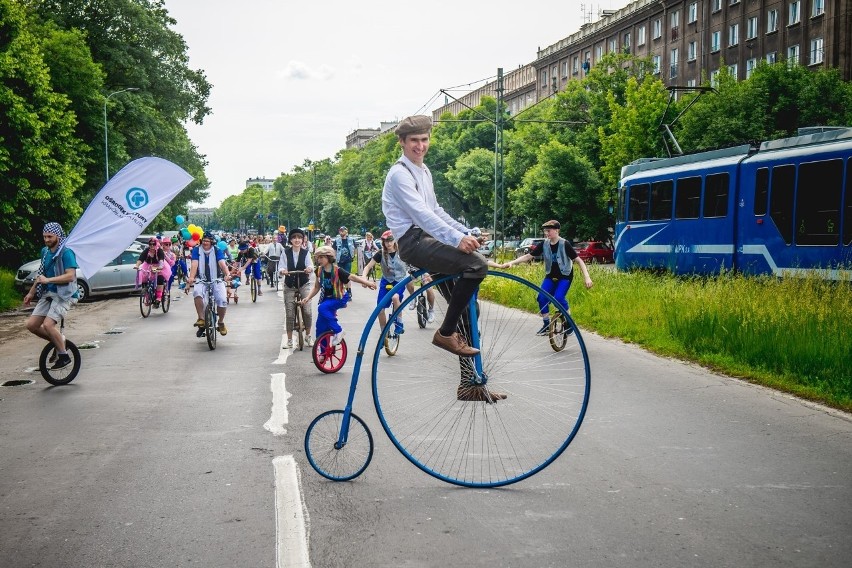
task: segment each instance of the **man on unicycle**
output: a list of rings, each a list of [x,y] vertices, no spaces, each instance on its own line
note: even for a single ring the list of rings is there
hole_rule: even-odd
[[[48,222],[43,229],[43,237],[45,245],[41,252],[41,266],[32,286],[23,299],[24,305],[28,307],[34,298],[40,297],[26,325],[30,332],[52,343],[56,348],[57,358],[51,369],[60,369],[72,363],[72,359],[66,351],[65,339],[57,325],[63,318],[72,305],[77,302],[78,291],[76,280],[77,261],[74,252],[66,247],[58,251],[66,236],[61,226],[54,222]]]

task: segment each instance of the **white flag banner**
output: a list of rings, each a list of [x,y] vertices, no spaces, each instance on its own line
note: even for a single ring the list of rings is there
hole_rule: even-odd
[[[62,245],[72,249],[75,254],[80,272],[88,279],[128,247],[177,194],[185,188],[194,178],[181,168],[167,160],[155,157],[145,157],[130,162],[111,179],[93,199]]]

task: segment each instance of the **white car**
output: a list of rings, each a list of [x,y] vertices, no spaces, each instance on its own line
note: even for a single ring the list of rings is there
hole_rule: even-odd
[[[78,272],[77,279],[80,300],[88,299],[92,296],[132,292],[136,287],[136,276],[137,272],[134,267],[144,247],[131,246],[96,273],[92,278],[88,279]],[[23,265],[18,269],[15,278],[15,285],[24,292],[28,291],[34,280],[40,265],[41,260],[34,260]]]

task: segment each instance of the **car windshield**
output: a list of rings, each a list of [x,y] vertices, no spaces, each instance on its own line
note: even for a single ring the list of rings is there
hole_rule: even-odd
[[[583,250],[589,248],[589,243],[587,242],[579,242],[575,244],[573,248],[576,250]]]

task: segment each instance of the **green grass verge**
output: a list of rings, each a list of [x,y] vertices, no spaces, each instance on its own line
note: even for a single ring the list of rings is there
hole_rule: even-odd
[[[793,279],[759,278],[729,275],[712,278],[687,278],[645,273],[621,273],[607,268],[591,266],[590,271],[595,286],[587,291],[580,280],[576,281],[569,294],[572,315],[580,326],[606,336],[637,344],[657,354],[693,361],[712,369],[852,412],[852,288],[848,282],[832,282],[813,278]],[[507,281],[486,278],[481,293],[483,297],[532,312],[538,311],[535,299],[520,297]],[[512,271],[538,284],[542,277],[541,264],[517,267]]]
[[[22,298],[22,294],[15,289],[14,284],[14,272],[6,269],[0,269],[0,311],[5,311],[16,308],[21,304]]]

